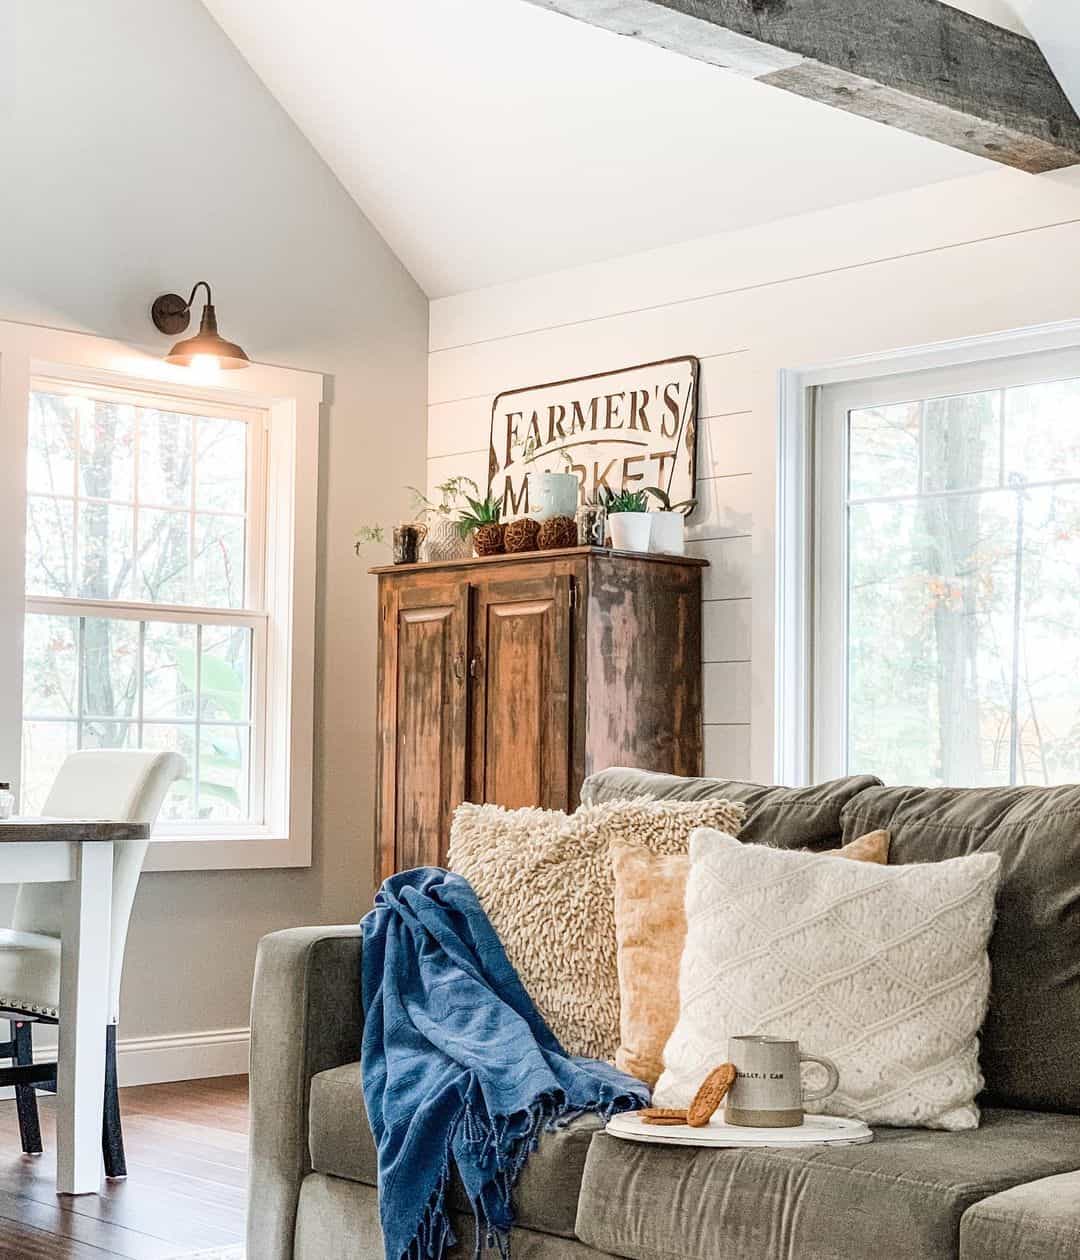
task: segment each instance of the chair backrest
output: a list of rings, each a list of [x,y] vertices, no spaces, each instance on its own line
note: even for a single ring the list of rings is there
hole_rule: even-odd
[[[99,819],[153,824],[172,783],[186,772],[186,761],[176,753],[141,750],[87,750],[71,754],[61,766],[41,812],[45,817]],[[148,841],[133,841],[114,844],[111,934],[110,1007],[112,1022],[118,1021],[119,993],[128,926]],[[16,899],[13,922],[14,929],[60,937],[63,918],[63,885],[42,883],[21,884]]]

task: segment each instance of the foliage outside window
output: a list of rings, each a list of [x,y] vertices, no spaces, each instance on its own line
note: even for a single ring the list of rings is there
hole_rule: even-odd
[[[174,786],[162,812],[162,830],[183,834],[261,822],[261,738],[257,689],[265,636],[258,561],[262,531],[256,488],[260,464],[261,414],[222,408],[203,414],[189,401],[38,381],[30,394],[27,453],[26,610],[24,639],[22,811],[37,812],[64,756],[78,748],[153,748],[177,750],[186,760],[189,774]]]
[[[959,785],[1049,784],[1080,781],[1080,379],[1055,379],[860,406],[835,404],[822,410],[837,432],[819,442],[818,460],[839,461],[845,475],[819,468],[817,494],[833,497],[840,510],[827,507],[816,576],[821,610],[815,658],[826,663],[832,695],[819,693],[820,723],[841,753],[830,768],[853,773],[872,772],[893,783]]]

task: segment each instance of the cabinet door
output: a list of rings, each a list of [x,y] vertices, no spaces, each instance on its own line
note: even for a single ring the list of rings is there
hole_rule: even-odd
[[[381,745],[380,752],[380,877],[415,866],[444,864],[452,811],[466,796],[466,653],[468,641],[468,588],[463,583],[452,586],[397,586],[388,592],[384,605],[384,655],[380,667]]]
[[[571,635],[573,579],[567,575],[530,578],[480,581],[474,586],[471,716],[470,799],[509,807],[536,806],[554,809],[568,808],[571,733]]]

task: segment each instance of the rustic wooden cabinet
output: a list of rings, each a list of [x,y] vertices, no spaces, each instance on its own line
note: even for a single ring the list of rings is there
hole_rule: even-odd
[[[452,811],[462,800],[572,810],[585,775],[615,763],[693,776],[702,770],[701,576],[704,562],[694,558],[630,554],[594,547],[479,559],[377,568],[379,589],[378,756],[376,815],[376,879],[416,865],[444,864]]]

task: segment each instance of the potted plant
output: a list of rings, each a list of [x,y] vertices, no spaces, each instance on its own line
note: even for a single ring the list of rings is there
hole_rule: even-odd
[[[652,512],[651,550],[655,552],[681,555],[685,554],[685,519],[697,504],[696,498],[672,504],[668,493],[659,487],[647,487],[646,493],[653,496],[660,505],[660,510]]]
[[[461,513],[458,519],[458,529],[463,538],[472,540],[473,549],[478,556],[501,554],[504,550],[504,527],[501,522],[502,503],[500,499],[490,494],[482,500],[465,496],[468,510]]]
[[[645,490],[632,491],[625,488],[616,493],[609,491],[605,497],[604,505],[607,511],[609,527],[614,548],[618,550],[645,552],[649,551],[653,514],[648,511],[648,500]]]
[[[427,561],[465,559],[470,556],[472,548],[467,532],[463,533],[458,516],[463,500],[468,500],[468,492],[479,494],[477,483],[466,476],[455,476],[434,487],[439,496],[437,501],[430,500],[415,487],[408,487],[413,493],[418,509],[417,515],[428,528],[423,544],[423,559]]]
[[[426,525],[414,520],[402,522],[392,529],[392,555],[394,564],[410,564],[419,562],[419,547],[426,534]],[[381,525],[364,525],[356,533],[354,543],[354,551],[359,556],[367,546],[386,543],[386,529]]]

